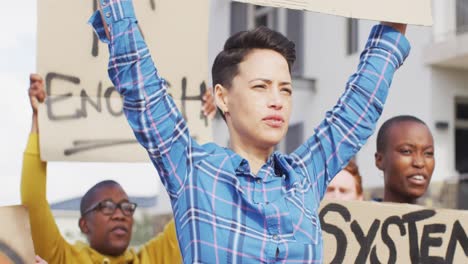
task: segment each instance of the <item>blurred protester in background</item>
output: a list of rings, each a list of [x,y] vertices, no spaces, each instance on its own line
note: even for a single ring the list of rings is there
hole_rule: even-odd
[[[363,196],[362,179],[357,165],[354,159],[349,162],[347,166],[338,173],[328,186],[325,194],[324,199],[348,200],[363,200]]]
[[[384,202],[405,203],[413,204],[417,202],[417,199],[425,194],[429,185],[435,166],[433,135],[425,123],[417,117],[406,115],[396,116],[386,121],[380,128],[377,135],[377,150],[375,154],[375,164],[377,168],[383,172],[384,180]]]
[[[28,208],[29,212],[33,242],[36,253],[50,263],[177,263],[181,263],[181,259],[173,220],[168,224],[162,234],[149,241],[138,250],[128,249],[131,237],[133,224],[133,214],[136,208],[136,204],[132,203],[123,189],[117,182],[108,180],[96,184],[83,196],[80,206],[81,217],[78,225],[87,238],[90,245],[79,242],[74,245],[67,243],[60,233],[55,222],[46,198],[46,169],[47,163],[40,160],[39,151],[37,103],[44,101],[46,96],[42,77],[34,73],[30,77],[29,97],[33,112],[31,133],[24,155],[21,188],[22,203]],[[211,93],[207,93],[204,98],[208,103],[204,105],[203,111],[208,116],[212,116],[216,109]],[[36,263],[45,264],[44,260],[38,257]]]

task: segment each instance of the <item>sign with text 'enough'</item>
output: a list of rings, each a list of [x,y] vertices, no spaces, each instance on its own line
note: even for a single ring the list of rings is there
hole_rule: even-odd
[[[148,161],[147,153],[136,141],[123,113],[122,99],[115,90],[107,75],[108,53],[107,46],[99,41],[87,21],[98,6],[95,0],[70,1],[58,0],[40,0],[38,4],[38,33],[37,66],[38,71],[44,78],[48,98],[39,110],[41,158],[45,160],[92,161]],[[181,1],[165,0],[141,0],[133,1],[141,29],[161,75],[171,84],[169,91],[188,123],[192,136],[201,143],[211,140],[211,127],[209,121],[202,115],[202,96],[207,87],[208,67],[208,22],[209,0],[185,0]]]
[[[324,263],[468,263],[468,212],[463,211],[439,209],[435,210],[413,205],[370,202],[347,202],[323,201],[319,213],[323,236],[324,246]]]
[[[380,21],[396,22],[408,24],[422,25],[427,26],[432,25],[432,21],[431,0],[234,0],[234,1],[250,3],[258,5],[270,6],[312,11],[341,16]]]

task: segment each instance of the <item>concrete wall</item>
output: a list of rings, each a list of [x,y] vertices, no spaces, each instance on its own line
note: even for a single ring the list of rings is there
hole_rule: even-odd
[[[437,163],[433,178],[436,181],[442,181],[446,179],[453,178],[458,176],[458,172],[455,171],[455,97],[461,97],[468,98],[468,71],[449,69],[437,68],[433,68],[431,78],[432,89],[434,96],[432,102],[433,107],[431,113],[435,121],[446,121],[450,124],[447,130],[441,130],[433,129],[434,139],[435,137]]]
[[[438,42],[446,40],[449,37],[455,34],[456,30],[456,0],[432,0],[433,10],[433,17],[434,25],[433,27],[434,41]]]

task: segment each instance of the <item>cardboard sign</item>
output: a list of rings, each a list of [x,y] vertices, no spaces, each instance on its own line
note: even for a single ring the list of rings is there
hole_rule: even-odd
[[[41,0],[38,4],[38,29],[37,70],[44,77],[48,100],[39,108],[41,159],[46,160],[93,161],[148,161],[147,153],[136,141],[122,110],[122,99],[114,89],[107,74],[108,56],[107,45],[99,42],[87,21],[97,7],[96,0],[79,1]],[[146,1],[134,1],[135,9],[139,23],[159,72],[171,84],[169,91],[188,123],[192,136],[201,143],[211,141],[211,128],[209,120],[203,116],[201,109],[202,103],[201,98],[207,88],[208,66],[208,24],[209,0],[185,1],[161,0],[148,0]]]
[[[413,205],[370,202],[347,202],[323,201],[319,213],[322,229],[325,253],[324,263],[468,263],[468,212],[453,210],[435,210]]]
[[[22,206],[10,206],[6,207],[0,207],[0,218],[2,221],[0,228],[0,263],[4,264],[5,263],[19,264],[34,263],[34,259],[35,255],[32,241],[28,214],[26,209]]]
[[[422,25],[429,26],[433,24],[432,19],[431,0],[342,0],[233,0],[235,1],[249,3],[257,5],[269,6],[312,11],[334,15],[347,17],[364,19],[380,21],[397,22],[409,24]]]

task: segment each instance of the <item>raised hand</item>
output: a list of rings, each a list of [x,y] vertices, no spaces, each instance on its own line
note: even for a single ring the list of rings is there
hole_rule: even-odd
[[[38,264],[48,264],[47,262],[38,256],[36,254],[35,258],[35,262],[33,263]]]
[[[401,34],[405,35],[407,26],[407,24],[396,23],[390,22],[381,22],[381,24],[386,25],[392,27],[396,30],[400,32]]]
[[[46,96],[43,79],[39,74],[30,74],[30,86],[28,90],[28,93],[32,110],[33,110],[31,133],[38,133],[38,119],[37,115],[38,107],[39,103],[41,103],[45,100]]]
[[[214,97],[211,90],[213,89],[207,89],[205,93],[202,98],[203,100],[203,104],[202,108],[204,115],[211,119],[216,115],[216,105],[214,101]]]
[[[38,74],[30,74],[30,86],[28,92],[31,106],[34,114],[37,114],[38,104],[43,102],[45,100],[46,94],[45,92],[43,78]]]

